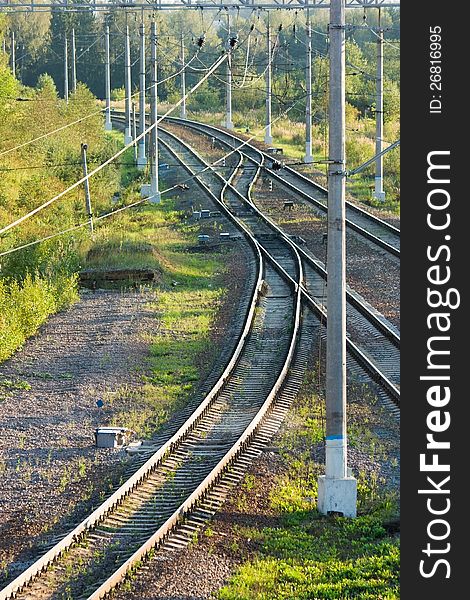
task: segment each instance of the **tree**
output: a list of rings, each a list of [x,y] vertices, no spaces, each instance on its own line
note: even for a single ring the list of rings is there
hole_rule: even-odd
[[[8,57],[2,54],[0,57],[0,120],[4,119],[6,115],[15,109],[15,99],[17,95],[19,86],[17,81],[13,76],[8,64]],[[0,15],[0,41],[5,37],[7,22],[4,15]]]

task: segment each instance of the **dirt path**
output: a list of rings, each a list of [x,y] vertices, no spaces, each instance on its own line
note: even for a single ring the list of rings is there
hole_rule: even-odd
[[[95,449],[93,432],[96,426],[108,421],[119,408],[119,401],[112,402],[113,393],[124,386],[136,386],[141,379],[139,374],[145,366],[148,345],[141,334],[156,327],[157,322],[145,304],[154,296],[154,292],[133,293],[98,290],[94,292],[83,292],[81,301],[66,311],[52,317],[41,329],[40,333],[26,343],[25,347],[0,366],[0,467],[2,482],[0,489],[0,560],[5,562],[28,544],[28,538],[67,513],[78,499],[92,489],[94,481],[103,481],[111,466],[125,459],[124,451]],[[105,403],[102,409],[96,403],[101,398]]]

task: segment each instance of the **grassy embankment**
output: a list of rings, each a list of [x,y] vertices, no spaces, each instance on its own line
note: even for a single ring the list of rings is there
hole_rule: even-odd
[[[352,598],[364,600],[398,599],[399,595],[399,573],[398,502],[396,493],[370,465],[387,459],[394,470],[399,465],[388,453],[391,449],[374,431],[376,410],[373,397],[368,397],[364,390],[357,390],[365,396],[350,426],[350,447],[368,455],[369,466],[363,466],[356,475],[358,482],[358,516],[355,520],[336,517],[325,518],[317,512],[314,500],[317,495],[317,478],[323,471],[321,446],[324,438],[324,405],[315,394],[305,393],[297,400],[295,409],[288,419],[288,427],[278,442],[283,467],[281,473],[273,476],[269,494],[269,513],[273,524],[269,526],[234,527],[234,540],[231,545],[243,548],[249,543],[256,548],[219,593],[220,600],[288,600],[327,599],[344,600]],[[256,498],[266,494],[266,487],[260,487],[255,475],[247,475],[236,502],[244,511],[249,505],[251,514]]]

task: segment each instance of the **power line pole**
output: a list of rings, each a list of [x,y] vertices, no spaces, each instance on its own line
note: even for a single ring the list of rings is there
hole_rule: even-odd
[[[75,34],[75,30],[73,27],[71,37],[71,46],[72,68],[72,90],[75,94],[77,88],[77,84],[76,63],[76,45]]]
[[[82,159],[83,169],[83,174],[85,178],[84,184],[86,207],[87,215],[89,219],[89,228],[92,235],[94,230],[93,223],[93,217],[91,203],[88,174],[87,159],[87,144],[82,143],[81,146]]]
[[[69,90],[68,67],[68,44],[67,35],[65,32],[64,37],[64,97],[67,103],[69,99]]]
[[[125,144],[130,144],[132,140],[131,105],[131,68],[130,45],[129,26],[126,24],[125,43],[125,120],[126,124],[125,127]]]
[[[306,150],[304,160],[305,163],[309,164],[313,162],[312,145],[312,33],[310,17],[310,12],[308,8],[308,0],[306,0],[307,12],[306,34],[307,48],[306,82],[307,93],[306,104]]]
[[[181,31],[180,54],[180,59],[182,64],[181,79],[181,93],[182,101],[180,111],[180,116],[183,120],[187,118],[186,107],[186,77],[185,58],[184,35],[183,31]]]
[[[158,126],[157,128],[158,114],[157,73],[157,35],[156,22],[152,20],[151,27],[151,124],[154,126],[151,132],[151,170],[150,193],[149,199],[151,203],[159,203],[161,199],[159,189],[158,164]]]
[[[135,102],[132,102],[132,135],[134,142],[134,161],[137,165],[138,163],[138,150],[137,146],[139,144],[135,141],[137,137],[137,129],[136,110],[136,106]]]
[[[25,46],[26,45],[22,44],[21,49],[21,55],[20,60],[21,58],[21,64],[19,69],[18,78],[19,81],[22,82],[22,76],[24,72],[24,67],[25,55],[26,49],[25,51]]]
[[[112,130],[111,113],[111,82],[110,59],[110,30],[109,26],[106,26],[105,37],[105,92],[106,100],[105,123],[105,130],[110,131]]]
[[[380,26],[380,11],[379,13],[379,26],[377,34],[377,71],[376,92],[377,94],[375,114],[376,118],[376,153],[377,157],[376,161],[375,184],[375,188],[374,197],[380,201],[385,201],[385,192],[383,186],[383,156],[381,153],[383,149],[383,119],[384,115],[383,94],[383,56],[384,30]]]
[[[16,77],[16,42],[15,33],[12,29],[11,34],[10,50],[11,60],[11,68],[13,76]]]
[[[227,58],[227,72],[226,95],[226,114],[225,127],[228,129],[233,129],[232,112],[232,56],[230,47]],[[230,14],[227,9],[227,32],[228,40],[230,40]]]
[[[357,481],[348,475],[347,460],[346,404],[346,345],[345,260],[346,256],[345,233],[345,28],[345,0],[330,0],[330,23],[329,27],[330,43],[329,150],[328,203],[327,312],[326,403],[326,474],[318,478],[318,509],[322,514],[337,513],[349,517],[356,517]]]
[[[145,89],[146,85],[146,67],[145,44],[145,26],[143,21],[140,26],[140,82],[139,105],[139,134],[144,134],[146,127],[146,93]],[[140,170],[144,169],[147,162],[146,153],[146,145],[145,136],[142,136],[138,143],[138,156],[137,165]]]
[[[266,144],[272,144],[273,141],[271,128],[272,116],[272,67],[271,63],[273,50],[271,43],[271,35],[269,11],[268,10],[267,21],[267,53],[268,63],[266,73],[266,121],[265,136],[264,140]]]

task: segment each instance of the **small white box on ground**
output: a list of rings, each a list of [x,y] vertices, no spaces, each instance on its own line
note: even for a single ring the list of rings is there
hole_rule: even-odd
[[[95,441],[96,447],[103,448],[118,448],[126,445],[132,432],[130,429],[122,427],[98,427],[95,431]]]

